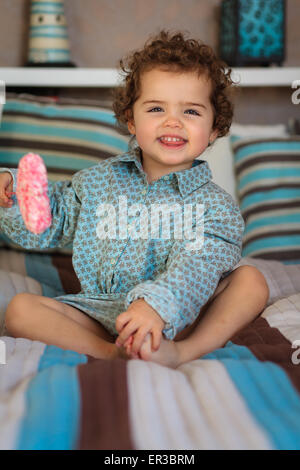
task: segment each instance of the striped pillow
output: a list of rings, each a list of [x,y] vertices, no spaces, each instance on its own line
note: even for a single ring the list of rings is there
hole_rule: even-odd
[[[53,181],[62,180],[70,180],[73,174],[80,170],[94,165],[104,159],[126,152],[128,148],[129,137],[121,135],[118,131],[114,114],[110,106],[100,101],[79,99],[39,97],[33,95],[8,93],[6,97],[0,128],[0,167],[11,168],[16,168],[21,157],[28,152],[32,152],[40,154],[46,164],[49,180]],[[20,248],[4,235],[0,233],[0,246],[9,246],[15,249]],[[72,253],[72,245],[58,250],[47,250],[68,254]]]
[[[7,94],[6,104],[4,106],[0,132],[0,167],[13,168],[17,167],[20,158],[26,153],[31,151],[41,155],[46,165],[49,177],[51,181],[70,179],[74,173],[82,169],[96,164],[103,159],[126,152],[128,148],[128,137],[120,135],[117,129],[114,114],[111,108],[100,101],[76,99],[39,97],[26,94]]]
[[[237,184],[237,194],[240,207],[246,225],[244,234],[242,255],[251,257],[278,260],[286,264],[300,264],[300,137],[296,136],[286,138],[282,137],[274,138],[247,138],[231,135],[231,141],[234,153],[235,169]]]

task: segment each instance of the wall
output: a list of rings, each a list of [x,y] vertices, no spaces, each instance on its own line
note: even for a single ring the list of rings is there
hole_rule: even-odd
[[[142,46],[149,34],[156,32],[162,28],[187,30],[192,35],[211,45],[216,51],[218,46],[218,28],[220,0],[77,0],[65,0],[65,9],[72,49],[72,57],[77,66],[86,67],[116,67],[120,57],[129,51]],[[243,122],[280,122],[300,115],[300,108],[291,103],[291,88],[258,89],[241,89],[240,96],[236,104],[236,120]],[[0,0],[0,66],[20,66],[25,64],[27,51],[27,27],[29,15],[29,0]],[[300,66],[300,0],[287,0],[287,42],[285,66]],[[107,91],[101,90],[101,96],[105,95]]]

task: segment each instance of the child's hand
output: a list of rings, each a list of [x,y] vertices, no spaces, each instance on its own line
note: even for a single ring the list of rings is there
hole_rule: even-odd
[[[163,330],[165,323],[156,311],[142,299],[138,299],[130,304],[127,310],[119,315],[116,320],[116,328],[119,334],[115,344],[120,347],[128,344],[129,337],[133,335],[133,338],[131,346],[131,351],[134,356],[137,356],[141,346],[147,334],[152,332],[152,346],[153,350],[157,350],[160,345]]]
[[[138,355],[134,355],[132,352],[132,346],[134,338],[134,335],[130,335],[126,341],[124,342],[123,346],[126,352],[127,356],[134,358],[138,358]]]
[[[0,207],[4,207],[8,208],[12,206],[13,205],[13,201],[10,197],[12,193],[13,187],[13,179],[10,173],[8,172],[2,172],[4,173],[0,173]]]

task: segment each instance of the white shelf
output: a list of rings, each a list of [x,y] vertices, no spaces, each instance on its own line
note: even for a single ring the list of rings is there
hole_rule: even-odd
[[[118,69],[102,68],[51,68],[21,67],[9,68],[5,67],[0,69],[0,80],[4,81],[6,86],[44,87],[113,87],[117,85],[120,78]],[[291,87],[293,81],[300,80],[300,67],[274,67],[252,68],[232,68],[233,72],[232,77],[234,81],[238,81],[240,86],[246,87],[255,86],[262,86],[269,87],[280,86]]]
[[[272,67],[268,68],[264,67],[260,68],[261,67],[249,67],[245,68],[233,68],[232,79],[235,81],[240,80],[240,85],[242,86],[249,87],[253,86],[255,87],[260,86],[273,87],[280,86],[291,87],[293,81],[300,80],[300,67]]]
[[[117,85],[119,75],[117,69],[101,68],[57,68],[19,67],[15,68],[0,68],[0,80],[4,81],[6,86],[21,86],[30,87],[32,86],[43,87],[113,87]]]

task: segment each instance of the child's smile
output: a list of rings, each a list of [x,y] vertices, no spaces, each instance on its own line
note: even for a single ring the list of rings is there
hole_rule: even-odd
[[[171,149],[180,149],[186,144],[187,140],[182,138],[182,137],[175,135],[163,135],[158,139],[161,144],[165,147]]]
[[[149,181],[155,180],[166,174],[190,168],[193,162],[217,136],[217,130],[212,129],[214,117],[213,110],[210,100],[211,83],[203,76],[199,76],[196,72],[177,72],[160,69],[154,69],[142,74],[140,95],[133,107],[133,119],[128,122],[128,128],[131,133],[136,135],[137,142],[142,150],[143,162],[143,167],[148,176]]]

